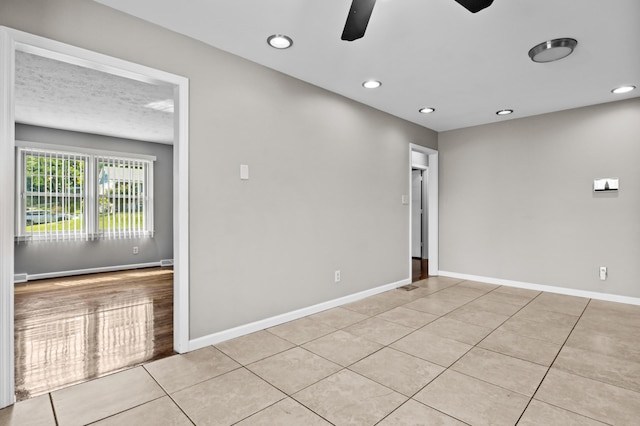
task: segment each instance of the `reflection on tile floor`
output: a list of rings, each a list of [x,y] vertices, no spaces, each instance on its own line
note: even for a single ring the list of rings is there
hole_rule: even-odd
[[[412,291],[394,290],[220,344],[162,360],[20,402],[0,411],[0,425],[233,425],[483,425],[637,425],[640,414],[640,307],[445,278],[434,277],[414,283],[420,287]]]

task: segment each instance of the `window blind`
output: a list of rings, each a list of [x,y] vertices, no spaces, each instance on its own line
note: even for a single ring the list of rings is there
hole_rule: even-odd
[[[84,152],[67,152],[65,147],[41,147],[42,144],[21,142],[16,154],[16,241],[75,241],[93,239],[110,239],[154,237],[153,210],[153,163],[156,157],[133,154],[129,157],[116,153],[88,150]]]
[[[107,156],[96,156],[96,166],[98,181],[97,191],[98,195],[98,235],[104,239],[112,239],[153,236],[153,218],[152,211],[153,205],[151,196],[153,192],[151,175],[153,168],[153,163],[145,160],[130,159]]]
[[[85,201],[87,185],[86,177],[87,156],[79,153],[59,152],[35,149],[21,149],[18,158],[22,163],[18,170],[22,175],[20,181],[22,185],[20,194],[21,214],[19,218],[24,230],[23,237],[45,241],[74,240],[87,239],[85,205]]]

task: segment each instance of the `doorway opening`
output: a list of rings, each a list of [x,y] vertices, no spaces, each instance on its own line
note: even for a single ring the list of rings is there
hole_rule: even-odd
[[[427,176],[426,170],[413,167],[412,172],[411,208],[412,220],[412,248],[411,252],[412,262],[412,282],[428,278],[428,210],[426,192],[427,185],[425,180]]]
[[[410,198],[411,202],[410,215],[410,275],[412,283],[438,274],[438,151],[418,145],[411,144],[410,151]]]
[[[16,195],[16,119],[15,112],[16,90],[16,56],[24,53],[65,63],[146,84],[170,87],[170,98],[174,112],[172,116],[172,176],[164,185],[171,190],[168,208],[172,211],[172,229],[166,230],[171,234],[172,267],[170,285],[173,294],[169,299],[172,310],[169,314],[173,323],[172,347],[175,352],[182,353],[188,351],[188,278],[188,201],[189,197],[188,174],[188,82],[186,78],[58,42],[5,27],[0,27],[0,102],[0,172],[2,184],[0,188],[0,245],[3,255],[0,259],[0,408],[13,404],[15,400],[15,328],[14,304],[16,271],[15,266],[15,242],[16,230],[26,226],[22,209],[16,214],[19,199]],[[56,212],[63,222],[71,221],[70,215],[66,212]],[[104,231],[96,212],[94,230]],[[120,207],[128,205],[129,211],[138,211],[129,204],[119,203]],[[85,93],[84,98],[92,99],[95,94]],[[99,192],[94,198],[101,200]],[[138,254],[137,246],[132,254]],[[134,308],[148,310],[148,303],[146,308]],[[73,268],[78,272],[81,268]],[[131,162],[126,167],[131,168]]]

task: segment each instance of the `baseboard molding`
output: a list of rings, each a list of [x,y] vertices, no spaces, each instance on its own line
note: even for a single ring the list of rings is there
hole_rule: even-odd
[[[138,269],[165,266],[161,263],[165,261],[157,261],[155,262],[151,262],[135,264],[110,266],[106,267],[90,268],[47,273],[33,274],[26,274],[22,273],[14,275],[14,283],[20,283],[37,280],[70,276],[81,275],[96,273],[122,271],[120,270]]]
[[[250,323],[198,338],[189,340],[188,351],[192,351],[197,349],[216,344],[275,326],[329,309],[337,307],[363,299],[411,283],[411,277],[403,280],[335,299],[325,302],[272,317]]]
[[[439,270],[439,276],[454,278],[506,286],[560,294],[594,299],[599,300],[637,305],[640,305],[640,298],[604,293],[574,289],[563,287],[552,286],[532,283],[480,276],[478,276]]]

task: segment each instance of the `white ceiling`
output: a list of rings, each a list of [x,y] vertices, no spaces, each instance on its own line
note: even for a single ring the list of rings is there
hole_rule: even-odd
[[[473,15],[453,0],[378,0],[364,38],[351,42],[339,40],[352,0],[96,0],[99,2],[368,105],[437,131],[442,131],[640,96],[640,89],[625,95],[613,95],[610,90],[625,83],[640,86],[640,0],[495,0],[491,7]],[[560,36],[578,39],[578,46],[572,55],[558,62],[542,64],[532,62],[526,53],[532,46]],[[274,33],[286,34],[294,40],[293,48],[277,51],[266,44],[267,37]],[[384,83],[379,89],[366,90],[360,84],[371,77]],[[515,114],[500,118],[494,112],[505,108],[515,109]],[[417,113],[420,107],[435,107],[437,112],[427,115]]]
[[[51,59],[23,52],[16,51],[15,120],[19,123],[154,142],[169,144],[173,143],[173,113],[154,109],[147,107],[149,103],[173,99],[173,87],[165,85],[154,85]]]

